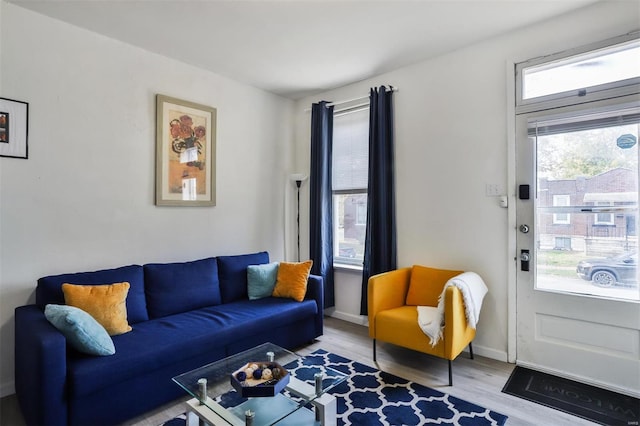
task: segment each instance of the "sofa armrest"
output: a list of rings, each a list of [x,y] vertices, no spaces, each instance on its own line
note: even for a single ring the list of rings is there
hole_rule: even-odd
[[[375,338],[375,317],[378,312],[399,307],[404,306],[409,285],[411,273],[411,268],[407,267],[375,275],[369,278],[368,285],[368,310],[369,332],[370,337]]]
[[[17,398],[27,425],[67,425],[66,380],[67,358],[66,339],[59,331],[48,322],[42,310],[35,305],[28,305],[15,308],[15,385]]]
[[[316,333],[317,337],[323,334],[324,303],[324,284],[322,276],[313,275],[309,275],[307,286],[307,291],[305,297],[306,300],[315,300],[317,305],[318,313],[315,320]]]

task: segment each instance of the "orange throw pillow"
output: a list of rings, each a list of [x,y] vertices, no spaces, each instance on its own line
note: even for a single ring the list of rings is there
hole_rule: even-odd
[[[66,304],[80,309],[88,313],[100,324],[105,328],[110,336],[121,334],[131,331],[132,329],[127,320],[126,299],[130,286],[129,282],[123,282],[106,285],[76,285],[66,283],[62,285],[62,289],[65,299]]]
[[[311,259],[307,261],[298,263],[280,262],[278,269],[276,284],[272,294],[272,297],[291,298],[299,302],[303,300],[306,294],[308,279],[313,262]]]

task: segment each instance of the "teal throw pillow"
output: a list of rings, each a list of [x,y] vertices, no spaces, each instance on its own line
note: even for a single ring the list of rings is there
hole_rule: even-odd
[[[100,355],[102,356],[115,354],[115,347],[111,338],[104,327],[97,322],[93,317],[86,312],[73,306],[49,304],[45,308],[45,316],[49,322],[53,325],[66,337],[67,341],[72,347],[81,352],[92,355]]]
[[[248,296],[250,300],[254,300],[271,296],[276,283],[279,262],[267,263],[269,264],[251,265],[247,266],[247,270]]]

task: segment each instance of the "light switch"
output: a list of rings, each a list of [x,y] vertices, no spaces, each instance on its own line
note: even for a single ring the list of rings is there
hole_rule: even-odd
[[[487,183],[485,189],[485,195],[488,196],[499,196],[504,193],[504,192],[499,184],[491,184]]]

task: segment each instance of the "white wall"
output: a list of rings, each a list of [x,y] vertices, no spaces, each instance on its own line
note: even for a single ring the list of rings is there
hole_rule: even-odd
[[[511,194],[515,194],[515,182],[508,181],[508,104],[515,100],[508,96],[508,83],[514,77],[507,72],[508,64],[613,37],[640,27],[637,2],[603,2],[568,15],[355,84],[297,101],[296,110],[296,161],[300,170],[309,170],[309,142],[310,114],[303,110],[319,100],[338,101],[368,95],[369,88],[385,84],[399,87],[399,92],[394,94],[396,149],[396,194],[399,267],[415,264],[476,271],[483,277],[490,290],[484,302],[474,349],[480,354],[503,360],[507,359],[509,324],[508,303],[515,288],[512,276],[514,253],[509,253],[509,241],[514,237],[513,212],[499,207],[497,198],[485,196],[485,184],[498,184]],[[342,301],[332,314],[359,323],[359,294],[354,297],[362,279],[359,275],[341,271],[336,273],[336,300]],[[303,235],[304,246],[308,248],[308,232]],[[303,205],[308,207],[308,197]]]
[[[17,306],[33,302],[36,278],[51,274],[91,270],[145,262],[184,261],[211,256],[268,250],[274,260],[284,259],[285,247],[285,196],[291,198],[286,180],[292,166],[292,101],[268,93],[158,55],[89,32],[6,3],[1,3],[1,96],[29,102],[29,160],[0,158],[0,358],[0,395],[13,392],[13,310]],[[154,207],[155,163],[155,95],[159,93],[218,108],[217,152],[217,207]]]
[[[4,6],[4,1],[0,0],[0,94],[2,94],[2,73],[3,75],[2,68],[2,44],[1,40],[2,32],[2,18]]]
[[[636,1],[600,3],[570,15],[343,88],[293,102],[201,70],[47,18],[0,0],[0,96],[30,102],[29,160],[0,158],[0,396],[13,392],[13,308],[33,301],[36,278],[45,275],[156,261],[177,261],[266,249],[274,259],[295,258],[295,193],[288,174],[309,171],[309,113],[304,111],[313,101],[347,99],[368,94],[369,87],[387,83],[401,88],[395,95],[399,262],[402,267],[416,263],[478,271],[491,288],[484,305],[475,347],[478,353],[506,360],[508,325],[507,304],[514,285],[509,274],[512,213],[498,207],[496,198],[485,197],[485,183],[499,183],[513,192],[515,182],[508,182],[508,127],[507,64],[614,36],[639,27]],[[154,206],[155,96],[157,92],[218,108],[217,206],[212,208],[162,208]],[[336,274],[336,315],[358,322],[360,275],[342,271]],[[308,257],[308,183],[301,188],[302,259]]]

